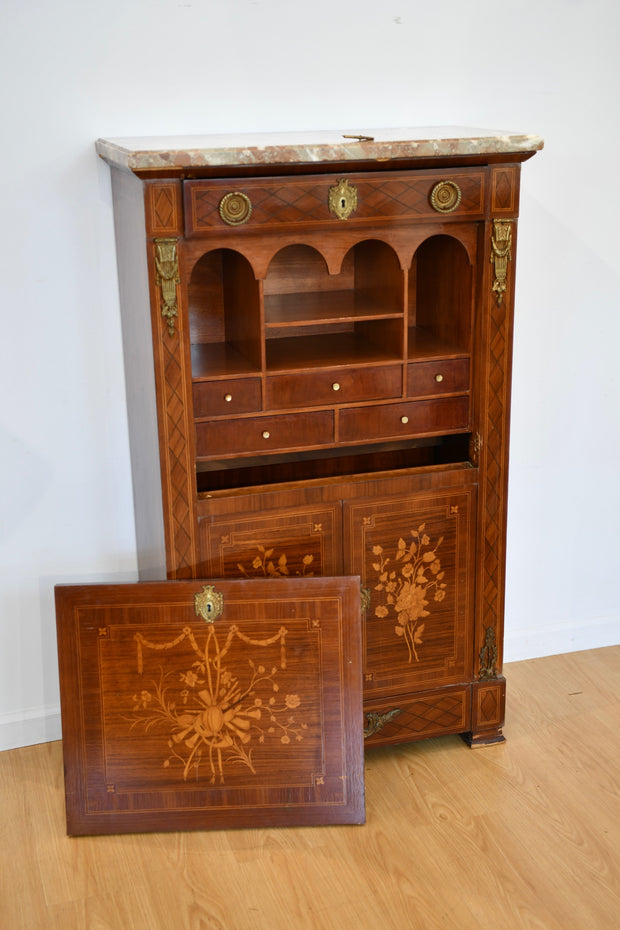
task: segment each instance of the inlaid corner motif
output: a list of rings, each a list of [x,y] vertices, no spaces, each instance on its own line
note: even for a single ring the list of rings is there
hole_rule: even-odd
[[[161,312],[167,323],[169,336],[173,336],[178,312],[176,287],[180,282],[177,249],[177,240],[172,238],[155,239],[156,285],[161,288]]]
[[[143,650],[169,651],[187,640],[197,658],[190,668],[186,667],[187,660],[166,672],[160,669],[160,680],[138,689],[133,697],[133,715],[129,717],[130,729],[143,728],[145,733],[155,730],[162,731],[163,767],[181,766],[184,780],[206,776],[212,784],[224,784],[226,772],[235,766],[243,766],[256,775],[253,755],[260,745],[275,741],[285,746],[302,740],[308,727],[298,714],[303,701],[297,693],[279,695],[278,672],[286,667],[286,627],[281,627],[271,638],[251,639],[234,624],[229,629],[222,645],[214,626],[208,626],[204,645],[200,645],[191,628],[185,627],[175,639],[161,643],[152,642],[138,632],[134,638],[137,644],[137,672],[143,675]],[[225,660],[238,640],[259,650],[280,642],[280,663],[269,667],[252,658],[248,659],[245,674],[234,674]]]
[[[437,552],[445,537],[440,537],[433,548],[431,539],[425,532],[426,524],[422,523],[417,530],[411,530],[412,540],[409,544],[401,537],[398,541],[393,561],[384,554],[383,546],[375,545],[371,552],[379,559],[371,565],[379,578],[374,590],[382,593],[383,602],[375,608],[375,616],[379,618],[389,618],[396,614],[397,623],[394,629],[395,634],[403,639],[408,651],[408,662],[419,661],[418,647],[422,645],[425,623],[420,621],[432,615],[429,608],[431,595],[434,602],[441,602],[446,596],[447,585],[443,580],[445,576]]]
[[[283,553],[279,556],[274,558],[274,548],[267,548],[261,545],[257,545],[257,554],[252,561],[251,565],[245,566],[241,563],[237,563],[237,568],[244,577],[286,577],[291,575],[286,554]],[[310,569],[315,557],[311,554],[305,554],[302,558],[302,569],[293,573],[297,576],[310,577],[315,574]]]

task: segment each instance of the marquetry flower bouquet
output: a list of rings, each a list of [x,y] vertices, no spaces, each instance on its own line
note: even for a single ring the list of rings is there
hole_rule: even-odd
[[[301,700],[298,694],[279,695],[278,670],[276,665],[269,668],[249,658],[246,675],[234,675],[223,661],[235,640],[239,639],[255,647],[264,647],[281,641],[281,668],[286,668],[285,649],[286,628],[281,628],[275,636],[264,640],[253,640],[243,634],[237,626],[232,626],[222,647],[214,627],[209,627],[204,647],[200,646],[190,629],[186,627],[177,639],[167,643],[153,643],[136,633],[139,652],[139,671],[142,672],[142,649],[169,650],[187,638],[198,658],[188,670],[185,665],[161,674],[160,682],[152,682],[151,690],[143,689],[134,695],[132,729],[140,725],[147,732],[153,729],[163,729],[169,753],[162,765],[167,768],[174,764],[182,765],[184,781],[193,773],[196,778],[205,765],[212,784],[218,776],[220,784],[224,783],[225,769],[233,765],[243,765],[256,775],[251,742],[262,744],[270,737],[285,745],[302,740],[307,724],[300,722],[292,712],[300,707]]]
[[[443,580],[445,575],[437,551],[444,540],[441,536],[433,548],[430,537],[425,533],[426,523],[411,531],[412,540],[409,544],[401,537],[398,541],[393,561],[379,545],[373,547],[372,553],[378,560],[371,565],[379,578],[374,590],[383,593],[383,602],[375,608],[375,617],[385,618],[395,614],[397,619],[395,634],[403,639],[407,646],[409,662],[419,661],[417,647],[422,645],[425,626],[422,620],[430,615],[429,607],[431,597],[436,602],[442,601],[446,594],[446,585]]]

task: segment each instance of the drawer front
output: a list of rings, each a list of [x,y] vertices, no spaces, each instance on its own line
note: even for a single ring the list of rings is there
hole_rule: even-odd
[[[195,236],[228,229],[236,232],[274,226],[311,226],[328,222],[339,224],[344,221],[330,209],[330,190],[344,180],[355,189],[356,204],[346,219],[347,225],[356,225],[383,219],[398,220],[441,218],[448,216],[473,218],[483,216],[485,199],[485,170],[474,168],[457,172],[423,171],[410,171],[397,174],[365,174],[309,176],[214,181],[200,180],[184,182],[186,236]]]
[[[260,380],[255,378],[226,381],[207,381],[193,383],[193,394],[194,416],[198,418],[205,417],[230,415],[253,412],[259,412],[261,408],[261,387]]]
[[[334,433],[333,422],[333,414],[330,410],[286,415],[232,419],[232,420],[196,423],[197,459],[219,458],[249,453],[264,453],[287,449],[306,448],[333,442]]]
[[[470,389],[469,376],[469,358],[441,360],[429,362],[417,362],[408,364],[407,383],[407,393],[409,397],[466,392]]]
[[[418,434],[429,434],[437,432],[448,432],[466,429],[469,423],[469,400],[467,396],[460,396],[402,403],[343,409],[339,411],[339,441],[344,442],[364,441],[394,437],[406,437]]]
[[[268,378],[266,388],[267,406],[272,409],[291,407],[334,404],[344,404],[366,400],[383,399],[400,397],[402,389],[402,370],[399,365],[373,368],[347,369],[286,375],[275,375]]]
[[[400,698],[379,701],[373,700],[364,701],[364,728],[365,746],[379,746],[450,734],[462,733],[468,731],[471,725],[471,696],[469,687],[460,687],[433,692],[423,692],[415,696],[407,695]]]

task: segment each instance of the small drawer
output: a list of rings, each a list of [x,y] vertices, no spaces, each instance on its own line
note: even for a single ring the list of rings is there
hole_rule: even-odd
[[[469,358],[464,358],[432,361],[416,362],[408,364],[407,383],[407,393],[409,397],[413,397],[467,392],[470,388],[469,377]]]
[[[395,398],[400,397],[402,392],[402,366],[384,366],[386,367],[342,369],[286,375],[273,375],[267,379],[266,390],[267,407],[271,409],[320,405],[337,405],[368,400]]]
[[[333,442],[334,436],[333,414],[330,410],[305,413],[204,422],[196,424],[197,458],[204,459],[253,453],[269,452],[307,448]]]
[[[401,403],[361,407],[345,408],[339,411],[339,442],[355,442],[440,433],[453,432],[466,429],[469,423],[469,397],[459,396]]]
[[[261,408],[261,387],[259,378],[194,382],[193,389],[194,416],[198,418],[214,416],[222,416],[253,412],[259,412]]]

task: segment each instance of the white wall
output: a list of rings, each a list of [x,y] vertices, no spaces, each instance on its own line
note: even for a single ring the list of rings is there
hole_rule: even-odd
[[[546,150],[524,165],[519,246],[506,623],[506,660],[616,643],[620,621],[619,494],[619,397],[617,348],[620,343],[617,152],[620,148],[618,47],[620,8],[615,0],[506,0],[502,3],[437,0],[432,4],[400,0],[318,0],[304,4],[279,0],[4,0],[0,55],[5,102],[2,109],[0,248],[2,292],[0,453],[0,749],[59,737],[53,584],[67,580],[134,579],[136,561],[108,168],[93,153],[98,136],[451,124],[530,131],[545,136]]]

